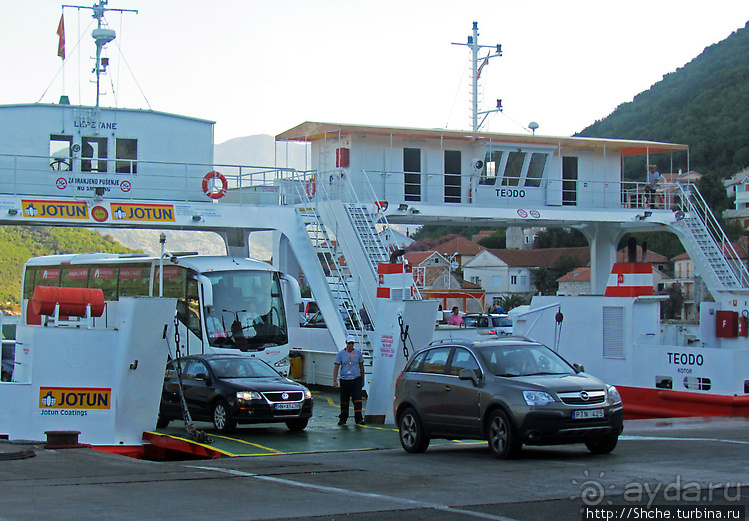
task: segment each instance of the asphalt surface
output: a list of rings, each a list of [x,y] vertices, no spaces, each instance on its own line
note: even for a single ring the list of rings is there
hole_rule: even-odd
[[[295,453],[189,461],[150,462],[84,449],[47,450],[40,446],[0,443],[0,520],[100,520],[105,519],[226,520],[275,519],[334,520],[494,520],[583,519],[582,506],[641,506],[640,516],[626,519],[651,519],[657,505],[710,508],[720,504],[746,507],[749,497],[749,418],[692,419],[626,422],[625,432],[613,454],[594,457],[581,445],[524,449],[519,460],[499,461],[492,459],[484,443],[452,443],[431,447],[423,454],[411,455],[398,448]],[[361,434],[366,447],[368,426],[353,432]],[[339,427],[329,426],[331,438],[341,432]]]

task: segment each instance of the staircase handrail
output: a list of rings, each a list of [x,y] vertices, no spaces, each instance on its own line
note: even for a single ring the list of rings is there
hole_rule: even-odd
[[[738,287],[749,288],[749,272],[741,260],[730,239],[722,228],[709,206],[695,184],[691,183],[676,183],[680,192],[680,209],[685,213],[695,216],[700,220],[715,244],[722,253]]]

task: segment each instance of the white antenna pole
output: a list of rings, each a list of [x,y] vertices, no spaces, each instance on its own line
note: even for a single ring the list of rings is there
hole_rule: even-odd
[[[103,47],[108,43],[115,39],[116,33],[114,30],[101,27],[105,12],[109,11],[128,12],[133,12],[137,14],[138,10],[122,9],[111,9],[105,7],[109,0],[100,0],[91,7],[72,5],[63,5],[63,8],[70,7],[80,9],[93,9],[93,16],[97,21],[97,28],[92,31],[92,37],[94,38],[96,46],[96,54],[94,72],[96,76],[96,107],[98,110],[100,103],[100,75],[106,71],[108,64],[107,58],[103,62],[101,56]]]
[[[479,112],[478,107],[478,83],[483,68],[491,58],[502,56],[501,43],[494,46],[478,45],[478,26],[477,22],[473,22],[473,34],[468,39],[467,43],[453,43],[453,45],[460,45],[470,47],[472,56],[472,105],[471,109],[472,113],[472,130],[477,133],[485,120],[489,113],[502,111],[501,99],[497,99],[497,103],[496,108],[486,111]],[[479,51],[483,48],[491,48],[495,50],[493,55],[491,50],[479,66]],[[483,114],[484,118],[479,122],[479,115]]]

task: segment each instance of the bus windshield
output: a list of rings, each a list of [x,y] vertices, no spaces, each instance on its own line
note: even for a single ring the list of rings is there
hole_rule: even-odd
[[[212,284],[213,305],[204,307],[208,339],[211,346],[223,348],[232,348],[244,351],[255,351],[288,343],[288,330],[278,274],[268,271],[239,270],[233,271],[204,273]]]

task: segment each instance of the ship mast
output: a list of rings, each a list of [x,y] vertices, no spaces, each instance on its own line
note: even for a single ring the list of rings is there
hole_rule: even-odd
[[[116,32],[106,27],[102,27],[104,21],[105,26],[104,14],[108,11],[127,12],[133,12],[137,14],[138,10],[124,9],[119,9],[105,8],[109,0],[101,0],[91,7],[74,5],[62,5],[63,8],[67,7],[81,9],[90,9],[94,12],[92,16],[97,20],[97,28],[92,31],[92,36],[96,45],[96,51],[95,66],[93,70],[96,76],[96,103],[95,107],[98,111],[100,104],[100,77],[106,70],[109,64],[108,58],[101,58],[102,50],[106,44],[112,41],[116,38]]]
[[[472,36],[468,36],[468,43],[453,43],[453,45],[458,45],[470,47],[472,56],[472,130],[477,133],[489,114],[502,111],[501,99],[497,99],[497,106],[493,109],[479,112],[478,107],[478,82],[483,69],[491,58],[502,56],[501,43],[495,46],[481,45],[478,44],[478,24],[474,20]],[[479,53],[482,48],[487,48],[494,49],[494,55],[491,50],[485,57],[479,59]],[[479,115],[484,116],[479,123]]]

